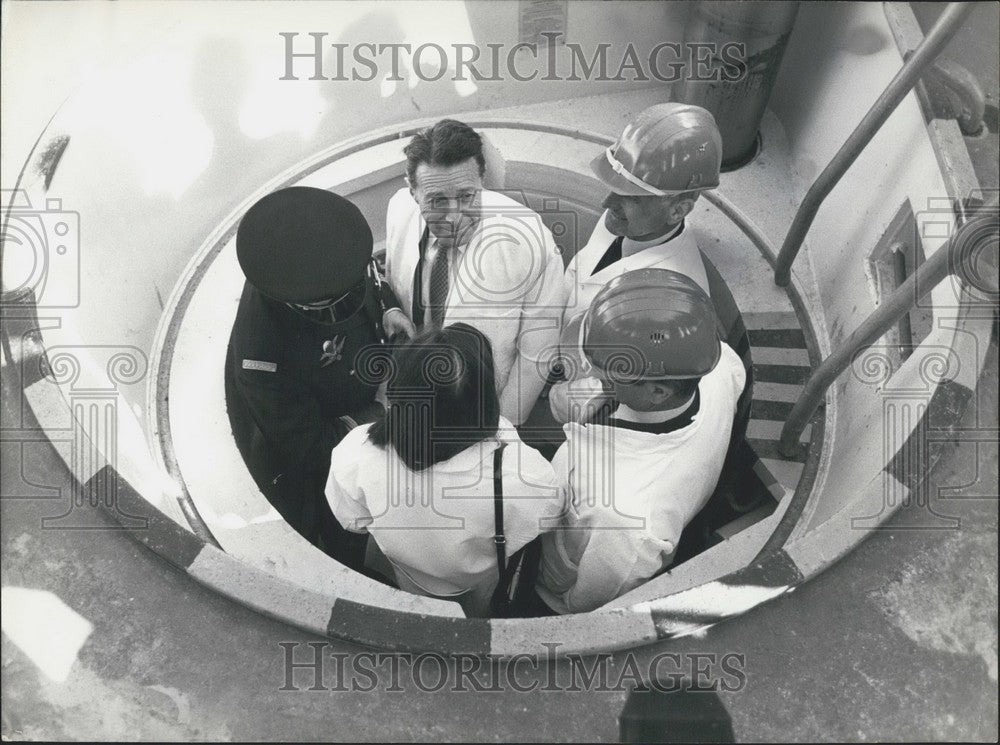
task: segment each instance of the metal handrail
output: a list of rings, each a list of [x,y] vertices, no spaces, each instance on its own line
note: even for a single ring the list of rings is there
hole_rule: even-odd
[[[791,266],[822,203],[889,117],[950,40],[975,4],[971,1],[948,6],[913,54],[905,63],[837,153],[807,192],[779,251],[775,268],[775,283],[784,288],[790,281]]]
[[[851,365],[857,354],[870,346],[891,328],[923,297],[947,276],[956,274],[968,283],[970,279],[986,277],[995,281],[996,258],[982,252],[991,240],[995,244],[1000,234],[1000,216],[994,203],[961,226],[954,235],[911,274],[848,338],[839,348],[825,359],[810,377],[782,428],[779,447],[782,454],[791,456],[798,452],[800,435],[823,399],[827,390],[834,380]],[[994,262],[984,272],[976,266],[975,262],[985,260]],[[989,292],[995,294],[996,289],[990,286]]]

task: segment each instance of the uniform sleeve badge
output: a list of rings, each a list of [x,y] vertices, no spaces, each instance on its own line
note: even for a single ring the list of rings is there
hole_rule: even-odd
[[[342,359],[342,351],[346,337],[337,334],[333,339],[324,341],[322,347],[323,351],[320,358],[320,367],[325,367]]]

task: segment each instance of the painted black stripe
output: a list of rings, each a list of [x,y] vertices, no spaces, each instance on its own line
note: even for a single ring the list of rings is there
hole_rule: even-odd
[[[748,438],[749,443],[757,455],[761,458],[804,463],[807,457],[809,448],[807,444],[803,443],[798,443],[799,446],[796,452],[790,457],[785,455],[778,450],[778,441]]]
[[[788,417],[794,405],[792,402],[785,402],[755,399],[752,404],[751,420],[774,420],[784,422]]]
[[[788,554],[782,549],[780,549],[722,579],[723,583],[731,585],[750,585],[770,587],[793,586],[802,581],[805,577]]]
[[[942,455],[953,446],[953,441],[962,439],[958,426],[969,403],[974,398],[974,392],[966,386],[949,380],[938,385],[931,397],[920,421],[903,444],[885,466],[884,470],[910,489],[915,490],[926,477]]]
[[[754,378],[756,382],[763,382],[804,385],[808,379],[811,371],[809,367],[788,365],[754,364]]]
[[[394,611],[366,605],[344,599],[339,599],[334,603],[327,629],[328,635],[357,642],[379,648],[406,651],[437,650],[449,654],[467,654],[484,655],[489,653],[491,634],[489,621],[484,619],[450,618]]]
[[[679,623],[688,624],[695,628],[717,623],[722,619],[719,615],[697,614],[688,614],[665,610],[658,610],[653,608],[650,613],[658,640],[668,639],[686,630],[673,628]]]
[[[777,329],[759,330],[749,329],[750,344],[754,347],[799,348],[806,349],[807,347],[804,335],[801,329]]]
[[[187,569],[194,561],[205,545],[202,540],[170,519],[147,501],[119,474],[111,466],[105,466],[84,485],[84,494],[112,495],[110,499],[101,498],[99,502],[106,513],[139,541],[169,562],[182,569]]]
[[[751,347],[748,335],[746,333],[742,333],[739,338],[739,340],[733,348],[739,357],[745,362],[748,360],[751,351]]]
[[[779,549],[764,558],[719,580],[724,584],[732,586],[751,585],[763,587],[791,587],[802,581],[804,576],[792,560],[783,550]],[[692,614],[664,609],[657,609],[655,602],[651,609],[651,617],[659,639],[670,638],[678,632],[669,628],[679,622],[690,622],[696,625],[705,625],[722,620],[722,615]]]

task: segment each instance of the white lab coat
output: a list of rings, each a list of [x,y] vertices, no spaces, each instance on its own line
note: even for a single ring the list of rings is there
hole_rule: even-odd
[[[564,302],[563,263],[552,236],[537,213],[502,194],[484,189],[481,193],[482,219],[470,243],[458,250],[459,260],[451,262],[451,280],[444,323],[466,322],[480,330],[492,342],[496,381],[502,414],[516,424],[523,422],[537,399],[547,376],[549,360],[557,348]],[[386,220],[386,278],[409,318],[412,314],[414,277],[419,260],[419,241],[426,225],[408,189],[402,189],[390,199]]]
[[[592,272],[616,238],[605,226],[606,211],[599,220],[588,242],[571,260],[564,274],[565,293],[567,302],[564,317],[566,322],[586,311],[599,290],[616,277],[626,272],[646,268],[656,268],[673,270],[692,278],[706,293],[710,294],[707,275],[694,231],[687,223],[682,232],[662,244],[649,247],[613,263],[592,276]]]
[[[325,495],[336,518],[347,530],[369,533],[393,566],[400,587],[416,593],[458,599],[469,614],[484,615],[499,575],[494,541],[493,452],[503,442],[509,444],[504,451],[501,470],[504,493],[504,527],[507,557],[557,522],[565,507],[565,492],[555,479],[551,466],[538,452],[522,443],[510,422],[501,418],[498,435],[475,445],[421,472],[409,470],[391,446],[383,449],[368,441],[369,424],[350,431],[333,450]]]
[[[745,383],[745,371],[737,353],[723,343],[721,361],[699,384],[700,407],[691,424],[668,434],[651,434],[613,426],[566,424],[567,441],[552,460],[556,474],[567,486],[569,508],[562,527],[543,537],[543,554],[538,590],[543,600],[558,613],[585,612],[601,606],[634,588],[670,564],[683,528],[704,506],[716,487],[727,450],[737,401]]]
[[[695,234],[690,225],[686,225],[682,232],[662,244],[649,247],[629,256],[625,256],[593,275],[593,271],[616,238],[605,226],[606,211],[598,222],[588,242],[574,257],[566,269],[564,277],[566,308],[563,318],[564,326],[587,310],[596,295],[608,282],[626,272],[646,268],[672,269],[691,278],[710,296],[709,283]],[[574,411],[584,416],[588,410],[586,402],[602,395],[602,385],[595,377],[581,377],[552,385],[549,395],[550,408],[557,422],[565,423],[575,419]],[[578,355],[578,349],[562,349],[563,354]],[[578,370],[582,367],[580,362],[570,366],[570,370]]]

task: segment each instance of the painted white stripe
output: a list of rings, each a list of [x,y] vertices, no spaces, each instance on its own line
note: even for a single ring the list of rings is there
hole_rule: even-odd
[[[289,622],[313,632],[325,634],[333,605],[329,598],[279,579],[264,571],[235,560],[212,546],[206,546],[187,570],[190,575],[204,584],[250,607],[269,615]]]
[[[4,634],[51,680],[61,683],[67,679],[80,650],[93,631],[93,624],[70,607],[52,592],[36,589],[11,586],[0,589],[0,625]]]
[[[789,590],[789,585],[774,587],[750,585],[730,585],[716,581],[699,586],[683,592],[636,606],[636,608],[648,608],[651,612],[687,614],[724,618],[742,613]]]
[[[85,402],[76,401],[71,405],[60,386],[51,380],[43,378],[25,389],[24,394],[39,424],[79,484],[85,484],[107,464],[104,454],[91,436],[100,434],[99,429],[106,429],[105,411],[89,411]]]
[[[103,436],[102,425],[108,425],[106,419],[77,421],[62,389],[55,382],[43,378],[25,389],[24,395],[46,436],[78,482],[84,485],[109,462],[104,452],[110,441],[105,437],[101,443],[93,442],[92,435]],[[145,446],[146,441],[136,417],[127,406],[122,396],[117,396],[115,406],[117,433],[113,440],[112,466],[147,501],[184,528],[188,529],[188,523],[176,501],[182,489],[170,476],[155,465]],[[104,413],[108,415],[112,409],[106,409]]]
[[[533,653],[544,659],[548,654],[562,655],[570,653],[586,654],[632,647],[656,641],[658,637],[648,610],[618,609],[606,611],[600,610],[591,613],[533,619],[495,620],[490,621],[491,634],[490,653],[498,655],[510,655],[522,653]],[[542,645],[543,640],[557,646],[547,648]]]
[[[804,387],[797,384],[766,382],[755,381],[753,391],[753,400],[774,401],[792,403],[796,402]]]
[[[794,491],[800,479],[804,464],[792,461],[783,461],[761,457],[761,461],[768,469],[781,485],[790,491]]]
[[[783,548],[805,578],[811,577],[826,569],[849,551],[876,526],[884,524],[899,508],[910,493],[909,489],[887,473],[881,472],[860,494],[832,516],[811,530],[791,539]],[[890,483],[896,492],[896,498],[891,503],[886,500],[886,491]]]
[[[764,440],[778,441],[784,422],[775,420],[763,420],[751,419],[748,426],[747,433],[748,438]],[[800,442],[807,443],[810,441],[812,433],[812,424],[807,424],[800,438]]]
[[[696,622],[676,620],[666,620],[661,618],[659,622],[658,633],[667,635],[672,638],[681,638],[687,636],[698,636],[704,634],[713,624],[705,624],[702,622]]]
[[[773,365],[788,365],[810,367],[810,362],[808,351],[802,348],[788,348],[753,346],[751,354],[754,364]]]

